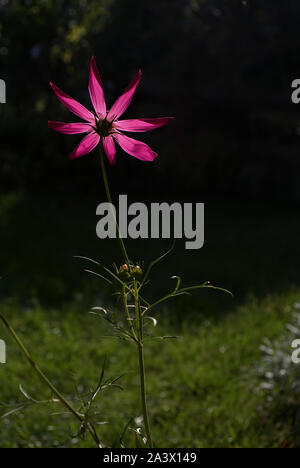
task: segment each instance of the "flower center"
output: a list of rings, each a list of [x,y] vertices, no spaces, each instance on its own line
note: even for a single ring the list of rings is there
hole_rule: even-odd
[[[113,133],[113,123],[109,121],[108,122],[105,116],[105,119],[100,119],[97,117],[95,117],[95,129],[98,134],[103,137],[106,137]]]

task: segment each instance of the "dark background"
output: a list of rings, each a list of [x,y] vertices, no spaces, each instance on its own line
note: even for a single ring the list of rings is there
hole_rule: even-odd
[[[109,107],[141,68],[144,76],[125,118],[174,116],[176,121],[154,132],[136,135],[160,154],[153,163],[141,162],[118,149],[116,166],[108,170],[114,201],[119,193],[129,194],[129,201],[182,201],[205,202],[205,246],[198,251],[186,250],[180,240],[171,255],[152,270],[151,281],[145,290],[145,298],[152,303],[175,287],[170,277],[180,275],[183,287],[206,282],[231,290],[235,297],[210,290],[201,290],[153,310],[159,322],[153,333],[157,336],[182,336],[174,341],[148,340],[146,357],[151,414],[159,447],[279,447],[300,446],[299,409],[299,368],[290,365],[292,335],[287,330],[287,323],[295,323],[294,312],[300,308],[299,178],[300,160],[300,107],[292,103],[292,81],[300,77],[300,0],[76,0],[36,1],[0,0],[0,78],[7,82],[7,103],[0,106],[0,308],[47,374],[65,395],[74,394],[74,382],[82,385],[82,395],[95,385],[104,356],[108,356],[108,376],[117,376],[136,368],[136,361],[128,344],[104,338],[107,329],[87,312],[95,305],[119,311],[119,303],[110,286],[83,271],[92,265],[72,257],[79,254],[98,260],[109,268],[124,261],[115,240],[102,241],[96,237],[96,206],[105,199],[98,151],[71,162],[67,157],[82,137],[61,135],[48,129],[47,120],[77,121],[58,101],[49,86],[49,80],[90,108],[88,89],[89,61],[94,54],[103,82]],[[90,445],[68,438],[79,430],[60,414],[57,420],[44,407],[11,416],[0,427],[0,446],[10,447]],[[8,363],[0,369],[0,417],[3,403],[24,401],[19,385],[39,400],[48,399],[1,326],[0,337],[8,343]],[[138,416],[135,374],[127,373],[121,407],[119,393],[108,393],[100,407],[110,424],[103,426],[109,446],[118,446],[121,429],[132,415]],[[172,240],[125,241],[130,259],[145,266],[170,248]],[[271,345],[280,339],[283,345],[268,358],[265,372],[261,343]],[[261,392],[261,372],[275,376],[271,396]],[[282,361],[287,363],[287,373],[282,375]]]
[[[1,105],[1,190],[24,188],[32,190],[50,189],[58,191],[90,192],[99,188],[93,180],[98,161],[95,154],[70,162],[67,157],[81,136],[68,137],[51,132],[47,127],[47,120],[74,121],[74,117],[58,103],[48,84],[50,80],[83,104],[90,106],[87,86],[90,57],[94,54],[103,79],[108,105],[113,103],[141,66],[143,79],[126,117],[175,116],[176,120],[168,127],[140,137],[154,148],[161,156],[152,164],[142,163],[118,150],[118,165],[113,170],[113,180],[118,192],[138,194],[141,198],[190,197],[203,201],[216,198],[295,201],[300,199],[300,186],[298,179],[300,160],[300,109],[291,102],[291,82],[300,76],[300,38],[299,27],[300,3],[296,0],[285,1],[183,0],[138,1],[132,0],[15,1],[0,0],[0,76],[7,83],[7,105]]]

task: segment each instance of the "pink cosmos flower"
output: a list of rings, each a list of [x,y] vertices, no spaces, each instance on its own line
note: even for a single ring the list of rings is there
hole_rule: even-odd
[[[77,123],[68,123],[49,121],[48,124],[50,128],[64,134],[76,134],[85,133],[86,135],[70,155],[70,159],[74,159],[89,153],[101,142],[105,153],[110,164],[114,165],[116,157],[116,151],[115,142],[117,142],[125,152],[143,161],[153,161],[158,155],[146,144],[126,136],[121,132],[143,132],[150,131],[165,125],[171,121],[173,117],[145,119],[119,120],[130,104],[141,79],[141,69],[123,94],[119,97],[110,110],[107,110],[101,79],[93,56],[90,67],[89,88],[89,93],[94,108],[94,112],[90,111],[78,102],[66,94],[51,82],[50,84],[58,99],[73,113],[85,121]]]

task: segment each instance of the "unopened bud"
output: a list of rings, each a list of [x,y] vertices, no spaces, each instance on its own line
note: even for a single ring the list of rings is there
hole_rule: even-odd
[[[119,268],[119,275],[122,280],[128,280],[130,278],[129,269],[128,265],[126,263]]]
[[[143,272],[140,266],[138,265],[137,265],[133,267],[131,273],[132,271],[132,276],[137,279],[141,278],[143,274]]]

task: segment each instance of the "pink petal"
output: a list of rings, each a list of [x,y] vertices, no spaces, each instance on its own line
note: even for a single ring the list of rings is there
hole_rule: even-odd
[[[116,153],[116,149],[113,137],[112,136],[108,136],[108,137],[103,138],[102,142],[104,151],[111,165],[115,164]]]
[[[107,117],[108,120],[111,121],[120,117],[126,110],[130,104],[135,93],[142,76],[141,70],[140,69],[138,73],[131,83],[126,89],[122,95],[120,96],[112,107]]]
[[[123,131],[134,132],[144,132],[154,130],[167,124],[175,118],[172,117],[167,117],[163,118],[143,119],[134,119],[117,121],[114,123],[114,127],[119,130]]]
[[[153,151],[149,146],[144,143],[140,141],[135,140],[124,135],[120,133],[115,133],[113,136],[118,143],[124,151],[140,160],[147,161],[152,161],[159,155]]]
[[[94,57],[92,57],[90,69],[89,86],[89,91],[92,103],[96,113],[104,119],[106,115],[106,104],[103,89],[101,78],[95,62]]]
[[[98,145],[100,138],[100,137],[96,132],[92,132],[83,138],[83,139],[70,155],[70,159],[74,159],[89,153]]]
[[[92,128],[90,124],[86,123],[66,123],[62,122],[48,121],[48,127],[60,133],[71,135],[72,134],[77,134],[90,132]]]
[[[94,116],[90,111],[71,97],[66,94],[55,85],[54,84],[50,82],[50,85],[52,88],[57,97],[63,105],[64,105],[73,113],[83,119],[89,122],[93,122],[95,121]]]

